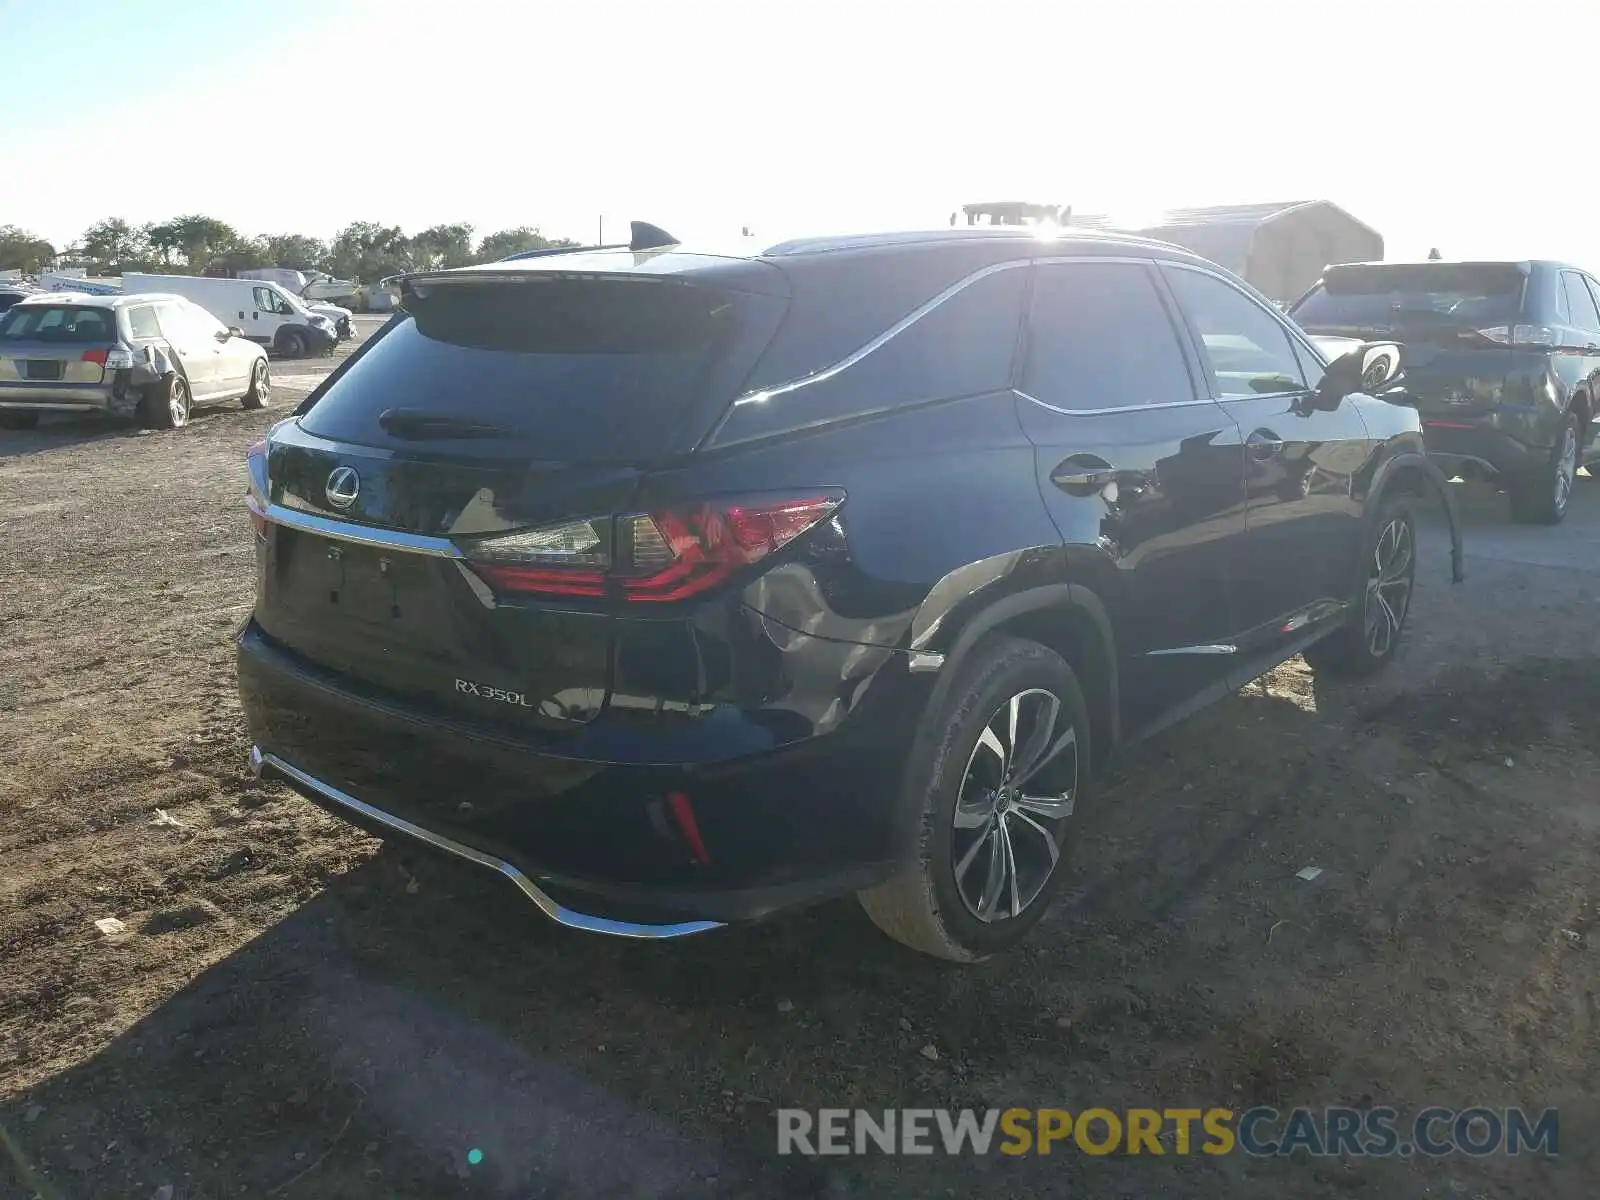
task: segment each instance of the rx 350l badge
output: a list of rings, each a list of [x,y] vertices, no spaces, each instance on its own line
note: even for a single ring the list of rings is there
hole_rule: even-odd
[[[533,707],[521,692],[477,683],[473,681],[458,678],[454,680],[457,692],[488,700],[529,708]]]

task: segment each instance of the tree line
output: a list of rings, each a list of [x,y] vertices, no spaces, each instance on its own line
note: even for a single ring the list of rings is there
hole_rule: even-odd
[[[472,224],[440,224],[408,236],[400,227],[371,222],[353,222],[328,241],[300,234],[243,235],[226,222],[197,213],[137,226],[117,217],[97,221],[72,245],[59,250],[48,241],[14,225],[0,225],[0,270],[18,269],[35,275],[54,266],[83,267],[92,275],[119,275],[130,270],[163,273],[198,273],[217,268],[237,270],[274,266],[328,274],[369,284],[389,275],[415,270],[449,268],[497,260],[519,251],[574,245],[570,240],[545,238],[537,228],[521,227],[495,232],[475,241]]]

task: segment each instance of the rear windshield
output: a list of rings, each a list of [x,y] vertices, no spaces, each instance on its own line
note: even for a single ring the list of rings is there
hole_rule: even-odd
[[[0,339],[23,340],[77,344],[106,342],[116,340],[115,316],[110,310],[73,306],[24,306],[18,305],[0,316]]]
[[[1299,324],[1315,327],[1343,326],[1388,328],[1416,321],[1481,325],[1514,323],[1520,310],[1525,274],[1516,264],[1439,263],[1382,265],[1330,269],[1319,286],[1296,305],[1291,314]]]
[[[498,438],[530,442],[539,455],[570,461],[631,461],[691,446],[706,430],[688,427],[717,392],[730,395],[769,337],[777,315],[765,311],[764,298],[675,282],[547,276],[530,281],[434,284],[421,295],[406,295],[409,316],[374,343],[301,418],[302,427],[316,436],[370,445],[408,440],[391,409],[485,427]]]

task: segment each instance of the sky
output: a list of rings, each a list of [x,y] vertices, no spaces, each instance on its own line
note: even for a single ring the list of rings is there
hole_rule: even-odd
[[[1586,142],[1596,87],[1581,55],[1561,64],[1562,48],[1596,44],[1600,5],[1524,0],[1514,6],[1354,0],[1061,3],[829,0],[488,2],[392,0],[166,0],[149,6],[0,0],[0,224],[20,224],[62,247],[103,216],[142,222],[202,211],[251,234],[301,232],[327,238],[354,219],[418,228],[466,220],[481,234],[522,224],[581,240],[621,235],[629,218],[650,220],[685,240],[727,236],[748,225],[759,238],[943,225],[962,203],[1006,198],[1069,205],[1139,227],[1168,207],[1319,198],[1337,203],[1385,235],[1388,257],[1562,257],[1600,271],[1600,148]]]

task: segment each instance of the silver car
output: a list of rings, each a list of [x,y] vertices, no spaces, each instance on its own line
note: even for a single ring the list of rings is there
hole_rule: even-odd
[[[264,408],[270,401],[270,376],[266,351],[188,300],[168,295],[97,296],[75,293],[40,293],[23,298],[0,316],[0,428],[32,428],[43,413],[95,413],[138,420],[147,427],[168,429],[186,426],[194,405],[237,399],[248,409]]]

